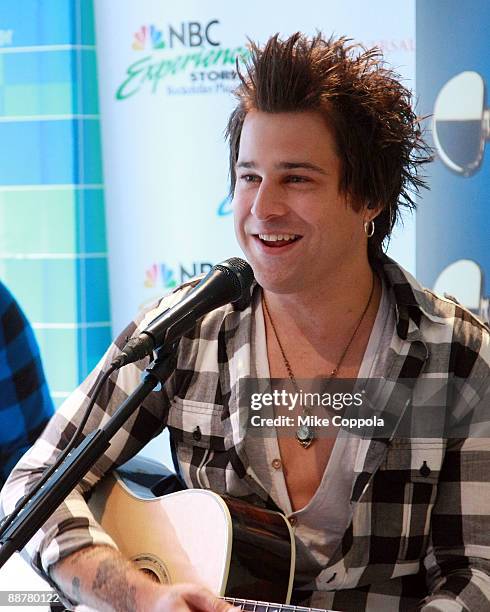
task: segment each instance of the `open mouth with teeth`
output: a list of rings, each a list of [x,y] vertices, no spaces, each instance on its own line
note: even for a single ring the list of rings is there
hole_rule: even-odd
[[[261,243],[269,247],[276,248],[285,246],[293,243],[301,239],[301,235],[291,234],[259,234],[255,236],[261,241]]]

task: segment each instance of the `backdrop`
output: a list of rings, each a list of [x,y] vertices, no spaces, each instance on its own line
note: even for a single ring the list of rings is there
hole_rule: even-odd
[[[447,292],[489,321],[488,300],[490,293],[490,217],[488,204],[490,187],[490,157],[488,153],[490,134],[490,111],[488,97],[490,82],[490,3],[486,0],[472,0],[463,4],[453,0],[445,1],[443,12],[439,1],[417,2],[417,91],[423,113],[432,116],[427,125],[436,158],[428,169],[431,190],[424,195],[417,216],[417,275],[420,281],[439,292]]]
[[[399,70],[409,87],[413,87],[414,63],[414,3],[405,1],[394,10],[391,2],[382,0],[368,5],[358,0],[345,3],[304,0],[299,11],[297,2],[266,3],[252,0],[244,7],[221,0],[183,0],[178,3],[163,3],[159,0],[119,2],[116,14],[112,0],[96,0],[95,7],[104,172],[105,178],[109,262],[113,332],[121,330],[140,307],[189,277],[206,270],[214,263],[240,253],[233,234],[230,203],[228,199],[228,154],[222,133],[235,101],[230,93],[237,84],[235,59],[247,56],[247,38],[261,42],[277,31],[286,36],[298,30],[313,35],[318,29],[327,34],[347,35],[369,46],[376,44],[384,49],[387,61]],[[404,233],[397,232],[389,252],[413,272],[415,263],[414,219],[407,219]]]

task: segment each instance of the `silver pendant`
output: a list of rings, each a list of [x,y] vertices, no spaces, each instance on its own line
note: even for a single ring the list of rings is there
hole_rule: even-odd
[[[306,449],[310,446],[314,439],[313,430],[306,425],[301,425],[296,432],[296,438],[301,445]]]

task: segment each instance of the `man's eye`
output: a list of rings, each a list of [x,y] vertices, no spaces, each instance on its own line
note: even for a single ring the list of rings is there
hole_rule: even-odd
[[[297,175],[291,175],[287,177],[287,182],[294,183],[302,183],[307,182],[310,180],[306,177]]]
[[[248,175],[243,175],[239,178],[242,180],[249,183],[255,182],[259,180],[259,177],[256,175],[246,174]]]

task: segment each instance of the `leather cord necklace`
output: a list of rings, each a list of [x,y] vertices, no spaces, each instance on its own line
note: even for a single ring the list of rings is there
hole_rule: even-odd
[[[375,284],[375,276],[373,272],[370,294],[369,298],[351,336],[335,366],[326,378],[330,379],[335,378],[360,327],[371,303],[374,292]],[[280,340],[275,326],[267,305],[264,295],[262,293],[262,298],[265,311],[270,323],[285,366],[290,380],[297,393],[299,393],[299,389],[289,361],[286,356],[284,349]],[[306,425],[301,425],[296,432],[296,440],[306,449],[311,445],[315,438],[313,428]],[[308,409],[302,406],[302,416],[308,415]]]

